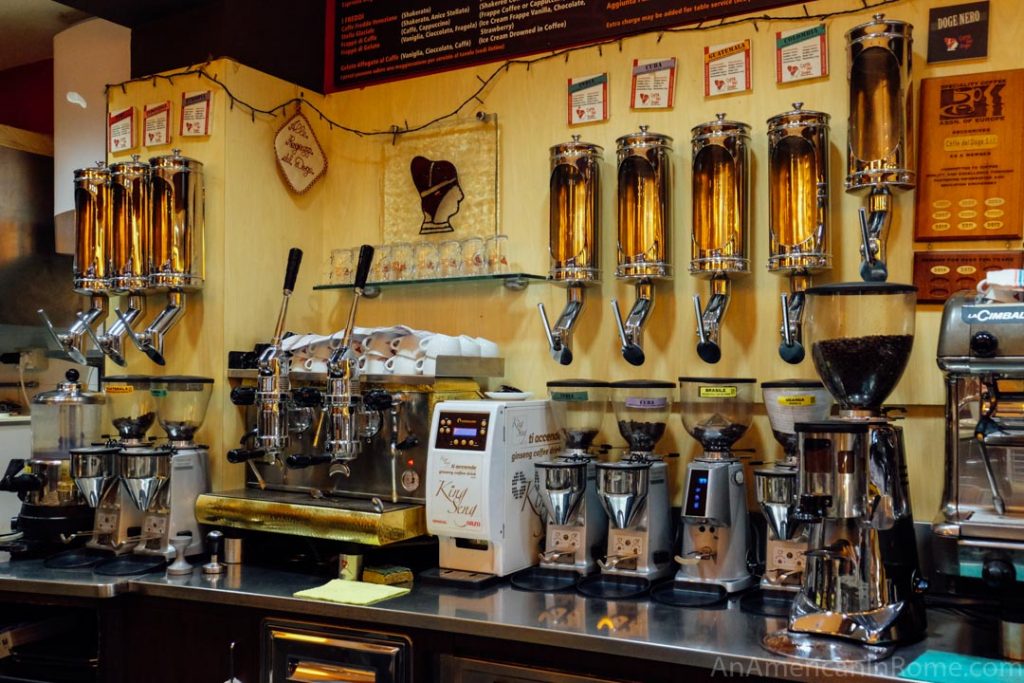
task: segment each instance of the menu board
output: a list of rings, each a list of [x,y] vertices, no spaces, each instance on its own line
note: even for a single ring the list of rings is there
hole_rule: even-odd
[[[549,51],[677,25],[693,23],[795,3],[791,0],[724,0],[682,3],[677,0],[410,0],[398,4],[392,0],[327,0],[327,42],[325,52],[325,91],[331,92],[528,54]]]
[[[923,79],[921,83],[920,143],[921,147],[916,204],[915,239],[921,241],[944,240],[975,240],[1021,238],[1024,213],[1022,182],[1024,151],[1024,69],[1012,70]]]

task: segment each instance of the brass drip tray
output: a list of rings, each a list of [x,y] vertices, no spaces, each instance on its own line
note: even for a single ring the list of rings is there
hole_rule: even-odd
[[[253,488],[200,495],[196,503],[196,516],[200,523],[226,527],[343,541],[375,546],[382,546],[421,536],[426,534],[425,507],[419,504],[382,502],[334,495],[317,498],[308,493],[257,489]]]

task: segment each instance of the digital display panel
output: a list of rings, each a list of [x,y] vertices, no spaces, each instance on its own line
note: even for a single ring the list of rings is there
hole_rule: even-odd
[[[685,501],[684,514],[688,516],[701,517],[706,516],[709,477],[708,470],[696,469],[692,469],[690,473]]]
[[[473,428],[463,427],[454,427],[453,432],[454,436],[461,437],[473,437],[477,436],[477,429]]]
[[[438,417],[436,431],[434,435],[434,447],[441,449],[482,452],[486,450],[488,436],[490,413],[457,412],[443,411]]]

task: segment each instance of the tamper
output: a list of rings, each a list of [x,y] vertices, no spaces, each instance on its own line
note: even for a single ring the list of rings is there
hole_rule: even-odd
[[[225,572],[225,565],[219,561],[223,543],[223,533],[214,529],[206,535],[206,541],[210,551],[210,561],[203,565],[203,574],[221,574]]]
[[[168,575],[176,576],[192,574],[193,569],[192,565],[185,559],[184,553],[193,538],[189,535],[178,535],[170,539],[170,543],[174,549],[175,553],[175,558],[172,564],[166,570]]]

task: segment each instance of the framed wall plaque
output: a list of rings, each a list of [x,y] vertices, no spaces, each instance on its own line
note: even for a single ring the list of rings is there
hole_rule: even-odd
[[[920,158],[916,199],[915,239],[919,241],[952,240],[1020,239],[1022,235],[1024,168],[1024,68],[928,79],[921,81]]]

